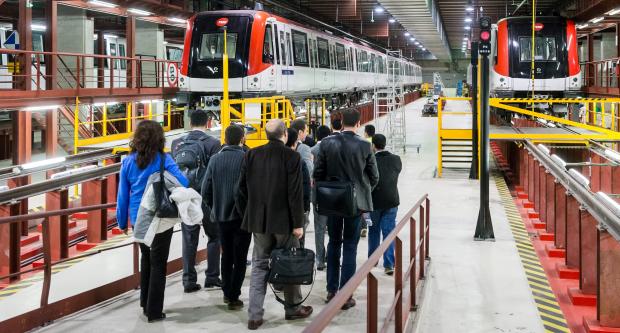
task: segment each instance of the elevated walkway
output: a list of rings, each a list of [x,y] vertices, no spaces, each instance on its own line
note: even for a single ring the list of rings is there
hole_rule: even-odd
[[[525,276],[498,192],[491,182],[491,206],[497,239],[495,243],[479,243],[471,241],[476,222],[478,182],[466,180],[466,175],[454,173],[444,179],[434,178],[437,149],[437,129],[434,118],[420,117],[424,101],[420,100],[407,106],[407,143],[422,145],[419,154],[411,151],[401,157],[403,165],[399,186],[401,198],[399,218],[426,192],[432,200],[430,255],[432,259],[427,274],[425,291],[419,300],[421,310],[412,315],[417,318],[415,325],[420,332],[484,332],[497,330],[539,332],[544,330]],[[249,268],[241,297],[247,306],[240,312],[227,311],[221,302],[221,291],[202,291],[192,294],[183,294],[180,274],[176,273],[168,278],[165,307],[168,317],[166,321],[155,324],[147,324],[140,311],[137,291],[132,291],[39,329],[40,332],[100,331],[122,331],[145,332],[154,330],[184,332],[206,331],[211,332],[240,332],[246,330],[249,275]],[[69,297],[89,286],[100,286],[132,273],[131,251],[130,247],[94,256],[60,269],[52,278],[53,300]],[[282,306],[268,293],[265,303],[266,322],[260,331],[271,332],[301,332],[325,306],[325,272],[318,271],[316,284],[307,303],[315,308],[315,314],[307,320],[285,321]],[[35,276],[28,286],[19,287],[17,292],[7,297],[0,296],[0,322],[20,313],[38,308],[41,285],[40,276]],[[366,332],[367,302],[366,284],[355,292],[357,307],[339,313],[326,331],[333,332]],[[373,272],[378,279],[379,291],[378,317],[381,322],[394,296],[394,278],[384,275],[380,264]],[[367,238],[361,238],[357,255],[358,266],[367,259]],[[170,260],[180,257],[180,235],[176,233],[172,242]],[[314,228],[311,222],[307,236],[308,248],[314,248]],[[402,239],[407,239],[408,231],[403,231]],[[204,249],[204,235],[200,247]],[[382,128],[380,119],[376,128]],[[119,244],[126,241],[119,237]]]

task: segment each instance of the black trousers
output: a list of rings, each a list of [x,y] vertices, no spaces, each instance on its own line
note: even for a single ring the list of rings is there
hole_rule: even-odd
[[[173,233],[172,228],[162,233],[156,234],[150,248],[144,244],[140,244],[141,254],[141,281],[140,304],[144,311],[148,317],[157,317],[162,315],[167,271],[167,265],[171,241]]]
[[[184,287],[189,287],[197,282],[197,274],[195,266],[201,226],[197,225],[189,226],[182,223],[182,247],[183,269],[183,274],[182,278]],[[208,238],[207,247],[207,268],[205,272],[205,285],[211,283],[219,282],[220,272],[220,247],[219,232],[217,223],[213,223],[205,219],[202,224],[204,231]]]
[[[219,222],[220,240],[222,248],[221,264],[222,284],[222,289],[225,297],[231,300],[237,300],[241,293],[241,288],[245,279],[247,255],[251,240],[251,234],[240,228],[242,221],[238,220],[239,221]]]

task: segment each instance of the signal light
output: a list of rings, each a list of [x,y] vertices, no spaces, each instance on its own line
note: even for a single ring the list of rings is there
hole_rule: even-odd
[[[487,31],[483,31],[480,33],[480,37],[481,41],[489,41],[490,39],[490,33]]]
[[[480,18],[479,23],[480,32],[479,37],[480,41],[479,48],[479,53],[486,56],[491,53],[491,25],[492,25],[490,17],[485,16]]]

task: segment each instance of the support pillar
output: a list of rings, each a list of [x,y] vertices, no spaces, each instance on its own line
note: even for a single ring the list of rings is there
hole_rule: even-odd
[[[546,213],[545,217],[546,225],[546,229],[547,233],[554,234],[556,221],[555,214],[555,210],[556,200],[555,202],[556,192],[555,179],[553,175],[547,172],[545,173],[546,179],[546,193],[545,191],[546,199],[545,197],[546,205]]]
[[[99,210],[89,211],[87,215],[88,216],[87,227],[87,242],[92,243],[100,243],[103,241],[107,240],[107,209]],[[106,202],[107,192],[107,179],[99,179],[82,183],[82,206],[98,205]]]
[[[69,220],[68,216],[53,216],[48,218],[49,220],[50,245],[51,251],[51,259],[55,261],[69,257]],[[57,210],[69,208],[69,197],[67,188],[62,190],[51,192],[46,194],[46,210]]]
[[[596,295],[598,286],[598,267],[597,263],[598,249],[598,231],[596,219],[586,210],[582,210],[580,220],[580,286],[581,292],[585,294]]]
[[[12,118],[13,144],[13,153],[12,164],[17,165],[26,163],[31,160],[32,150],[32,117],[31,112],[25,111],[12,111]],[[11,179],[8,182],[9,187],[13,188],[29,184],[30,182],[30,176],[25,176]],[[28,199],[24,199],[19,202],[21,214],[28,214]],[[28,221],[23,221],[21,228],[21,235],[28,236]],[[21,215],[19,214],[11,214],[14,215]]]
[[[19,0],[18,19],[18,31],[20,38],[20,50],[32,51],[32,31],[31,27],[32,21],[32,8],[29,7],[28,0]],[[18,60],[20,64],[20,71],[23,76],[19,79],[17,84],[19,89],[24,90],[31,90],[32,86],[31,73],[32,75],[32,57],[29,55],[23,55],[18,57]]]
[[[539,220],[544,223],[547,223],[546,216],[547,207],[546,196],[547,196],[546,191],[546,181],[547,171],[544,166],[540,165],[539,174],[539,191],[538,195],[539,207],[538,211],[539,213]]]
[[[97,88],[105,88],[105,63],[107,59],[103,58],[96,59],[98,67],[97,70]],[[103,31],[99,31],[97,36],[98,52],[99,55],[105,55],[106,52],[105,47],[105,39]]]
[[[2,276],[10,274],[10,266],[11,258],[10,254],[12,253],[11,248],[11,228],[9,224],[2,224],[0,227],[0,276]],[[10,215],[9,207],[6,205],[0,205],[0,217],[5,217]],[[0,283],[5,283],[9,280],[4,281],[0,279]]]
[[[598,265],[600,283],[598,292],[597,313],[598,320],[601,326],[620,328],[620,283],[617,282],[620,275],[620,265],[617,264],[620,262],[620,243],[615,239],[607,231],[600,231],[598,239],[599,241],[599,258]]]
[[[47,20],[46,41],[47,52],[58,52],[57,43],[57,34],[58,30],[57,25],[57,10],[58,6],[56,1],[47,1],[45,15]],[[52,90],[57,86],[56,82],[58,72],[57,68],[58,64],[58,60],[56,56],[45,56],[46,74],[46,90]]]
[[[126,37],[127,57],[134,59],[136,55],[136,20],[135,16],[129,15],[126,19]],[[138,81],[137,79],[139,74],[138,65],[134,60],[130,60],[127,65],[127,88],[135,88]]]
[[[568,195],[565,190],[562,184],[554,180],[555,194],[555,207],[554,211],[555,217],[555,247],[559,249],[566,249],[566,212]]]
[[[575,269],[579,268],[580,262],[580,224],[581,208],[579,203],[573,195],[569,195],[567,199],[566,232],[566,267]]]

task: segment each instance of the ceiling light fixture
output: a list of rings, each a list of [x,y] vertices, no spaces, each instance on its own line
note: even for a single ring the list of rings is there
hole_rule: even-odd
[[[608,12],[607,11],[607,15],[614,16],[612,15],[616,15],[620,13],[620,8],[617,8],[615,9]]]
[[[471,0],[470,0],[465,8],[466,11],[469,12],[473,12],[474,10],[474,8]]]
[[[29,107],[22,109],[25,111],[41,111],[52,110],[56,109],[60,107],[60,105],[51,105],[47,106],[35,106]]]
[[[379,13],[383,13],[385,11],[383,7],[379,6],[375,7],[375,12]]]
[[[118,6],[115,4],[103,1],[96,0],[92,0],[88,2],[91,3],[89,4],[96,5],[110,8],[114,8]]]
[[[168,18],[167,20],[171,22],[185,24],[186,22],[186,20],[185,19],[177,18]]]
[[[590,22],[592,23],[596,23],[600,22],[604,20],[604,17],[596,17],[598,18],[591,19]]]
[[[409,32],[405,32],[404,35],[404,36],[409,37],[410,35],[410,33]]]
[[[577,25],[577,27],[576,25],[577,29],[584,29],[590,26],[588,25],[590,24],[585,23],[587,24]]]
[[[466,16],[464,20],[467,24],[468,23],[472,22],[472,18],[468,16]]]
[[[129,12],[138,15],[149,16],[153,13],[146,11],[140,9],[130,8],[126,10]]]
[[[389,23],[394,23],[397,21],[393,18],[390,18],[389,21]]]
[[[46,26],[44,25],[35,24],[31,24],[31,30],[34,31],[46,31]]]
[[[465,30],[469,30],[472,28],[468,25],[467,25],[465,26],[464,27]]]

